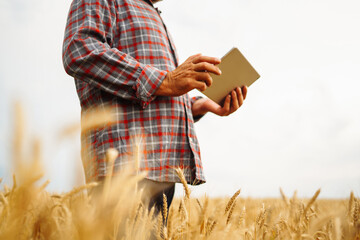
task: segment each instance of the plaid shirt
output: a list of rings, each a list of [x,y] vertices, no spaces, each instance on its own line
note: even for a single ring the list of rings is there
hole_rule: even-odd
[[[88,134],[82,134],[83,152],[86,147],[86,156],[82,156],[87,181],[92,181],[107,175],[105,156],[106,150],[110,148],[115,148],[119,151],[119,155],[115,162],[114,168],[116,172],[133,159],[137,138],[141,136],[141,148],[142,159],[139,164],[139,170],[147,172],[147,179],[163,182],[180,182],[173,169],[178,167],[182,168],[187,181],[192,184],[199,184],[205,181],[200,155],[199,145],[194,130],[194,121],[191,110],[194,99],[190,99],[187,94],[177,97],[154,96],[154,93],[161,84],[167,73],[178,66],[175,46],[157,10],[150,4],[142,0],[73,0],[68,17],[63,48],[63,61],[66,72],[74,78],[82,110],[83,117],[93,107],[111,106],[116,118],[116,122],[102,126]]]

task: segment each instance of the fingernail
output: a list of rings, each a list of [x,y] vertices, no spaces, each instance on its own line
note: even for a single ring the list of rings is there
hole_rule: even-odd
[[[219,68],[219,73],[222,74],[222,72]]]
[[[221,59],[217,58],[216,59],[215,57],[216,61],[221,62]]]

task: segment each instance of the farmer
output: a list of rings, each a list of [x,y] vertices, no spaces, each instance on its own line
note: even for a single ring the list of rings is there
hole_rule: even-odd
[[[212,79],[209,73],[222,74],[216,65],[220,63],[219,59],[198,54],[191,56],[179,66],[174,43],[158,11],[152,4],[157,1],[143,0],[73,0],[68,17],[63,48],[63,62],[66,72],[74,78],[83,116],[90,108],[110,106],[115,112],[117,121],[91,133],[90,138],[82,137],[82,141],[90,141],[90,155],[94,157],[83,161],[87,182],[100,180],[105,176],[112,173],[107,172],[105,157],[106,149],[115,148],[119,153],[114,165],[115,174],[130,161],[137,138],[141,135],[142,151],[143,155],[138,170],[147,172],[146,179],[141,183],[148,189],[151,206],[155,206],[157,210],[161,209],[164,192],[170,207],[174,193],[175,183],[180,181],[173,169],[181,168],[188,183],[197,185],[205,182],[198,141],[194,129],[194,122],[208,112],[222,116],[226,116],[236,111],[242,104],[247,92],[247,87],[238,87],[227,96],[222,107],[208,99],[198,97],[190,98],[187,93],[195,88],[202,91],[211,85]],[[86,161],[95,161],[92,165]]]

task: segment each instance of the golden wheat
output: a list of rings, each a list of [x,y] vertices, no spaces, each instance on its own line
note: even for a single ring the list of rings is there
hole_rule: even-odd
[[[180,169],[175,170],[183,184],[185,195],[181,198],[175,199],[167,212],[167,200],[164,195],[163,213],[156,215],[154,207],[149,210],[143,202],[143,191],[137,188],[138,184],[144,177],[144,173],[134,174],[135,170],[130,168],[113,178],[106,178],[104,184],[92,183],[78,187],[67,193],[60,194],[47,192],[46,187],[49,182],[39,182],[44,174],[41,165],[41,145],[38,140],[33,140],[31,154],[26,154],[22,148],[26,145],[23,140],[24,132],[23,122],[24,118],[22,113],[18,112],[16,124],[18,128],[14,140],[14,149],[19,148],[14,155],[14,164],[16,171],[11,189],[4,184],[0,193],[0,239],[31,239],[35,240],[72,239],[101,240],[105,239],[138,240],[154,239],[175,240],[210,239],[238,239],[242,240],[267,239],[305,239],[360,240],[360,201],[351,193],[349,199],[337,200],[318,199],[321,190],[317,191],[311,199],[299,199],[296,193],[289,200],[280,188],[280,199],[262,199],[238,198],[240,189],[229,200],[222,198],[208,198],[192,199],[190,190]],[[107,155],[108,172],[112,172],[114,161],[118,153],[114,150],[108,150]],[[86,130],[103,123],[100,118],[84,123]],[[17,111],[21,111],[21,107],[17,106]],[[111,119],[108,115],[104,114],[105,118]],[[24,156],[30,156],[26,160]]]

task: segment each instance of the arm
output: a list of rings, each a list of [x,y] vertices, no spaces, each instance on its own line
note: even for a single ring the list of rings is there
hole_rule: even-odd
[[[73,77],[86,82],[116,96],[132,101],[138,102],[144,108],[151,101],[155,98],[154,93],[162,83],[167,73],[148,65],[142,64],[129,55],[111,47],[114,36],[117,30],[116,25],[116,13],[113,1],[99,0],[74,0],[69,13],[65,34],[65,38],[63,48],[63,62],[66,72]]]

